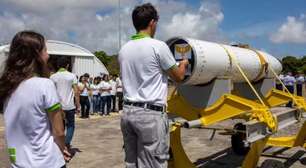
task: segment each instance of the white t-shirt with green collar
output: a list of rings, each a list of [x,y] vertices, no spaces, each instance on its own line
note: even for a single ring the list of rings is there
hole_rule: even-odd
[[[55,83],[58,93],[62,107],[63,110],[72,110],[76,108],[74,101],[75,94],[73,89],[73,85],[76,85],[76,87],[78,82],[76,76],[76,75],[62,68],[58,70],[59,71],[52,75],[51,75],[50,79]]]
[[[4,107],[5,135],[12,167],[17,168],[24,167],[39,168],[43,167],[54,168],[59,168],[66,164],[65,163],[63,156],[58,146],[55,142],[51,130],[51,125],[47,113],[59,110],[61,107],[54,83],[50,79],[37,77],[33,77],[22,82],[6,101]]]
[[[167,93],[167,84],[168,80],[167,76],[166,71],[175,66],[176,66],[176,62],[169,48],[166,43],[149,37],[144,35],[136,35],[134,39],[126,43],[120,50],[118,59],[120,64],[121,76],[123,86],[124,100],[135,102],[144,102],[151,103],[159,105],[166,105]]]

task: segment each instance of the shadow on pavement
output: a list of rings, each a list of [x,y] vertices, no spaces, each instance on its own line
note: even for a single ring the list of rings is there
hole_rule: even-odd
[[[78,148],[71,148],[69,151],[72,156],[71,155],[72,159],[74,157],[76,153],[78,153],[83,152]]]
[[[302,150],[299,150],[293,154],[293,155],[289,157],[283,156],[281,156],[282,152],[286,151],[287,150],[291,148],[283,148],[269,155],[263,154],[262,156],[273,158],[286,160],[285,161],[285,162],[278,161],[273,159],[268,159],[264,162],[272,162],[270,163],[269,163],[271,168],[274,168],[270,165],[280,165],[281,164],[276,162],[281,162],[283,166],[278,166],[280,167],[289,168],[294,165],[297,161],[300,161],[301,164],[305,165],[305,163],[302,163],[306,161],[305,158],[302,158],[306,151]],[[273,166],[275,167],[277,166]]]
[[[202,168],[235,168],[240,167],[244,159],[244,156],[239,156],[233,153],[232,149],[230,147],[212,155],[204,158],[199,159],[195,162],[194,163],[197,167]]]
[[[244,159],[244,156],[239,156],[234,153],[231,148],[227,148],[212,155],[204,158],[199,159],[195,162],[193,163],[199,168],[236,168],[241,167],[242,163]],[[288,168],[292,167],[295,163],[299,161],[301,164],[306,165],[306,157],[302,157],[306,152],[306,151],[302,150],[299,150],[289,157],[281,156],[277,156],[279,155],[283,152],[289,149],[290,148],[283,148],[269,155],[265,154],[261,155],[265,157],[269,157],[271,158],[265,160],[261,165],[260,168]],[[281,161],[281,160],[285,160],[286,161]]]

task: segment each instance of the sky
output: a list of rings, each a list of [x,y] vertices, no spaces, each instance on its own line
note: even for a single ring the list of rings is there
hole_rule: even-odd
[[[121,0],[121,9],[118,8],[118,0],[4,0],[0,0],[0,44],[9,43],[14,35],[19,31],[24,30],[35,30],[45,35],[47,39],[59,40],[77,44],[92,51],[103,50],[110,54],[116,54],[119,49],[119,28],[118,24],[119,12],[121,19],[121,44],[126,43],[135,32],[131,19],[131,15],[133,8],[137,5],[147,2],[151,2],[158,10],[160,17],[156,34],[156,38],[165,41],[170,38],[176,36],[183,36],[191,38],[228,44],[239,43],[246,43],[253,47],[267,52],[279,58],[289,55],[300,57],[306,55],[306,0],[208,0]]]

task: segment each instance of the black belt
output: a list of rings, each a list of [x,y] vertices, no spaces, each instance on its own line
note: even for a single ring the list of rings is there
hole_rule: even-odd
[[[137,102],[132,102],[124,101],[124,104],[127,105],[139,107],[150,109],[156,111],[166,112],[166,106],[162,106],[154,105],[149,103]]]

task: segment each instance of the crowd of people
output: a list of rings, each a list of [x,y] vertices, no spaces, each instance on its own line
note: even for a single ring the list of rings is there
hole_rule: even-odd
[[[279,80],[276,80],[276,89],[281,90],[285,90],[285,88],[283,88],[283,84],[285,86],[288,91],[292,94],[296,94],[298,96],[303,96],[303,84],[304,84],[306,80],[305,81],[305,76],[303,73],[299,73],[294,76],[293,76],[291,72],[289,72],[284,75],[282,72],[279,76]],[[292,101],[289,101],[286,106],[288,107],[292,107]]]
[[[302,94],[303,88],[303,84],[305,84],[306,80],[305,75],[303,73],[299,73],[294,76],[293,75],[291,72],[289,72],[285,74],[281,73],[279,76],[279,78],[288,90],[290,93],[295,94],[299,96],[303,96]],[[277,79],[276,81],[276,89],[280,90],[284,90],[283,86]]]
[[[116,75],[112,75],[104,74],[100,76],[92,77],[87,73],[79,77],[78,89],[80,94],[81,118],[89,118],[89,114],[95,115],[108,116],[110,115],[110,112],[118,112],[122,110],[123,104],[123,96],[122,83],[120,78]]]

